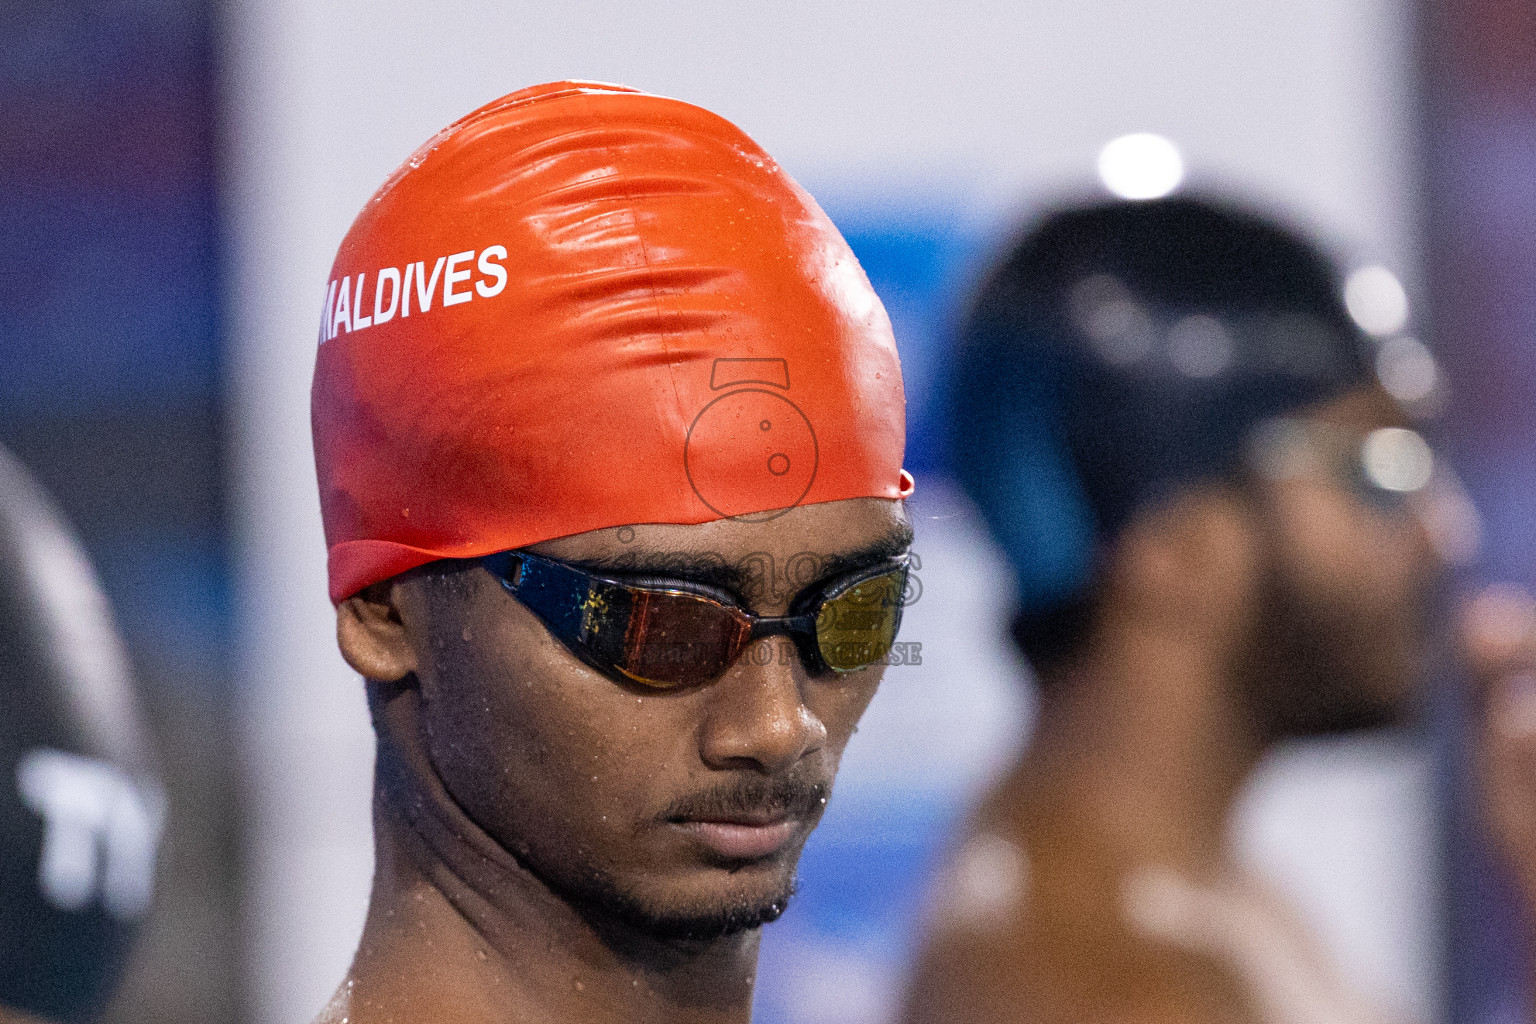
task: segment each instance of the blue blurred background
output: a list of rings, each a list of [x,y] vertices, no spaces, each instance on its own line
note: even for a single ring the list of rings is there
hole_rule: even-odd
[[[888,1020],[933,866],[971,796],[1029,734],[1028,674],[1002,642],[1008,582],[962,501],[947,484],[934,414],[951,326],[980,265],[1021,215],[1091,191],[1095,147],[1123,131],[1160,130],[1186,148],[1194,184],[1234,191],[1319,233],[1344,261],[1388,261],[1411,286],[1418,327],[1440,355],[1453,391],[1441,432],[1486,517],[1489,576],[1536,584],[1536,98],[1536,22],[1524,0],[1314,0],[1271,10],[1187,0],[1141,5],[798,3],[731,13],[713,4],[599,5],[596,11],[451,0],[424,12],[407,5],[256,0],[20,0],[0,8],[0,437],[59,498],[96,560],[136,660],[165,757],[172,808],[158,912],[111,1020],[268,1022],[309,1020],[350,956],[366,895],[368,739],[360,689],[333,653],[307,439],[311,328],[325,266],[351,215],[390,169],[435,128],[497,94],[556,76],[619,80],[702,103],[739,121],[821,198],[861,259],[895,322],[906,374],[924,595],[906,631],[925,646],[925,665],[894,670],[852,749],[832,812],[805,853],[800,899],[766,937],[757,1011],[762,1024]],[[1460,766],[1460,702],[1447,679],[1433,733],[1285,753],[1253,788],[1237,840],[1292,888],[1361,983],[1419,1020],[1516,1021],[1520,949],[1510,896],[1480,848]],[[1310,846],[1288,826],[1311,822]]]

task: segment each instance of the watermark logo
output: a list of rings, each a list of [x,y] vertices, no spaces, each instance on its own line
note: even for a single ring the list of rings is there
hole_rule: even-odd
[[[685,473],[696,495],[712,511],[725,518],[765,523],[796,507],[807,496],[819,466],[819,447],[814,429],[805,413],[783,393],[791,390],[788,362],[781,358],[717,358],[712,365],[710,390],[724,392],[707,403],[690,426],[684,448]]]

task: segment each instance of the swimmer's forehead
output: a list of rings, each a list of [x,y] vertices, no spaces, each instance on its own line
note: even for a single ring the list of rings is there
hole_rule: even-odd
[[[903,502],[883,499],[852,499],[789,510],[768,522],[724,520],[698,525],[642,524],[599,530],[540,543],[529,548],[534,553],[579,564],[593,570],[668,576],[738,590],[763,573],[766,558],[785,563],[803,559],[817,579],[828,578],[888,561],[909,551],[914,533]]]

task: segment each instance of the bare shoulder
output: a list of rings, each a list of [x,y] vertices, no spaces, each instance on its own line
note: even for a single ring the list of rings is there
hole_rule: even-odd
[[[1037,834],[985,809],[965,840],[952,853],[931,893],[926,915],[925,937],[906,999],[904,1024],[962,1024],[969,1021],[1081,1024],[1121,1022],[1141,1024],[1234,1024],[1247,1018],[1245,1000],[1227,971],[1209,959],[1145,939],[1126,928],[1116,871],[1088,849]]]

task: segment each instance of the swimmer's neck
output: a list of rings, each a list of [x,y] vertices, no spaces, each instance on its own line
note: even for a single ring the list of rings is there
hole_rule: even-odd
[[[1227,824],[1240,792],[1270,744],[1256,733],[1234,696],[1238,691],[1225,652],[1202,643],[1123,625],[1101,637],[1085,658],[1060,680],[1043,703],[1028,755],[1004,787],[1031,818],[1054,820],[1064,814],[1077,819],[1067,833],[1086,827],[1114,848],[1116,860],[1129,864],[1154,864],[1201,876],[1221,873],[1231,866]],[[1035,823],[1051,832],[1049,820]]]
[[[386,741],[379,743],[374,805],[376,865],[369,910],[359,948],[348,977],[316,1024],[435,1024],[451,1020],[458,1024],[749,1024],[760,933],[753,931],[706,943],[680,945],[633,934],[601,933],[465,815],[431,770],[419,745]],[[395,699],[383,712],[393,735],[416,735],[414,700]]]

